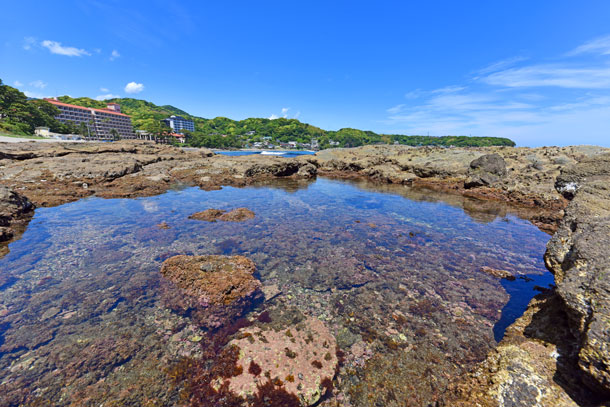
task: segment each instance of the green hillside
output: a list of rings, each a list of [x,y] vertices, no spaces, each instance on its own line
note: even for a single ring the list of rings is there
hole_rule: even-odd
[[[195,132],[188,134],[188,144],[192,146],[231,148],[241,148],[257,142],[267,142],[275,145],[292,141],[304,144],[310,143],[311,139],[317,139],[321,148],[338,147],[353,147],[363,145],[396,143],[415,146],[422,145],[453,146],[515,146],[514,142],[507,138],[452,136],[439,137],[378,134],[374,132],[350,128],[344,128],[337,131],[328,131],[294,119],[280,118],[276,119],[250,118],[238,121],[223,117],[209,119],[193,116],[182,110],[170,105],[159,106],[147,101],[130,98],[118,98],[99,101],[89,98],[73,98],[63,95],[59,100],[66,103],[89,107],[105,108],[107,103],[112,102],[120,104],[123,112],[131,116],[134,128],[156,133],[164,131],[159,121],[173,114],[189,118],[195,122]]]

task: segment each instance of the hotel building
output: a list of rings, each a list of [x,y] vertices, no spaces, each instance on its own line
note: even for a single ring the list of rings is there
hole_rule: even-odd
[[[192,120],[188,120],[180,116],[173,115],[168,118],[162,120],[163,123],[172,129],[175,133],[180,133],[183,129],[191,132],[195,131],[194,123]]]
[[[135,138],[133,127],[131,121],[131,117],[125,114],[120,112],[120,105],[113,103],[107,104],[107,109],[89,108],[60,102],[54,99],[44,99],[58,108],[61,113],[55,118],[63,123],[72,122],[75,126],[79,126],[82,122],[86,125],[88,130],[84,138],[95,140],[113,140],[115,137],[113,130],[115,130],[119,137],[123,139],[131,139]]]

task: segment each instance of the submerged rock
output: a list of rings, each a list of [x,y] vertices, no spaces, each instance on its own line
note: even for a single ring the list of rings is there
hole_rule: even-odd
[[[253,275],[256,269],[254,263],[246,257],[240,256],[219,256],[215,255],[201,256],[194,256],[178,255],[164,261],[161,270],[164,280],[162,286],[163,300],[168,307],[180,313],[190,314],[194,321],[203,326],[218,327],[227,321],[240,315],[255,301],[262,298],[261,284]]]
[[[195,213],[188,217],[191,219],[206,221],[211,222],[215,222],[218,220],[232,222],[241,222],[255,217],[254,212],[246,208],[238,208],[227,212],[226,210],[214,209],[208,209],[204,211]]]
[[[254,218],[255,216],[254,212],[246,208],[237,208],[222,215],[218,218],[222,221],[239,222]]]
[[[239,330],[238,337],[228,344],[239,348],[239,356],[237,363],[239,374],[229,379],[228,390],[247,400],[256,395],[264,384],[271,383],[272,386],[297,397],[304,406],[312,405],[318,401],[331,386],[338,362],[335,338],[321,321],[315,318],[307,318],[299,323],[280,330],[250,327]]]
[[[495,269],[490,267],[484,266],[485,267],[481,267],[481,271],[494,277],[495,277],[512,281],[516,279],[514,275],[509,271],[505,270]]]

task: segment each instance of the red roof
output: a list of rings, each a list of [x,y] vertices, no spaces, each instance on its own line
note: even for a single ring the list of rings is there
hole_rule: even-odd
[[[186,137],[182,134],[174,133],[170,133],[170,135],[178,138],[183,138]]]
[[[55,99],[45,98],[44,100],[52,104],[57,105],[69,107],[86,110],[91,110],[106,113],[117,115],[121,116],[130,117],[130,116],[123,113],[117,112],[113,110],[109,109],[102,109],[85,107],[71,104],[64,103],[56,100]]]

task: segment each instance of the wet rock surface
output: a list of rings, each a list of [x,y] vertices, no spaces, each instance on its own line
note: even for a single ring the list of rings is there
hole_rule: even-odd
[[[317,402],[330,387],[338,365],[336,342],[334,337],[319,319],[307,318],[298,323],[278,329],[255,327],[241,329],[237,334],[237,339],[232,340],[228,346],[236,346],[239,350],[238,369],[243,373],[228,379],[228,387],[230,391],[243,398],[254,396],[265,383],[270,383],[297,398],[301,405],[308,406]]]
[[[164,261],[160,272],[167,281],[163,281],[163,299],[169,308],[191,316],[200,326],[216,328],[239,316],[258,299],[262,298],[261,284],[254,276],[256,268],[253,262],[244,256],[194,256],[178,255]]]
[[[255,217],[254,212],[246,208],[238,208],[230,211],[215,209],[208,209],[204,211],[195,213],[189,216],[190,219],[200,220],[204,221],[213,222],[219,221],[217,220],[228,222],[241,222]]]

